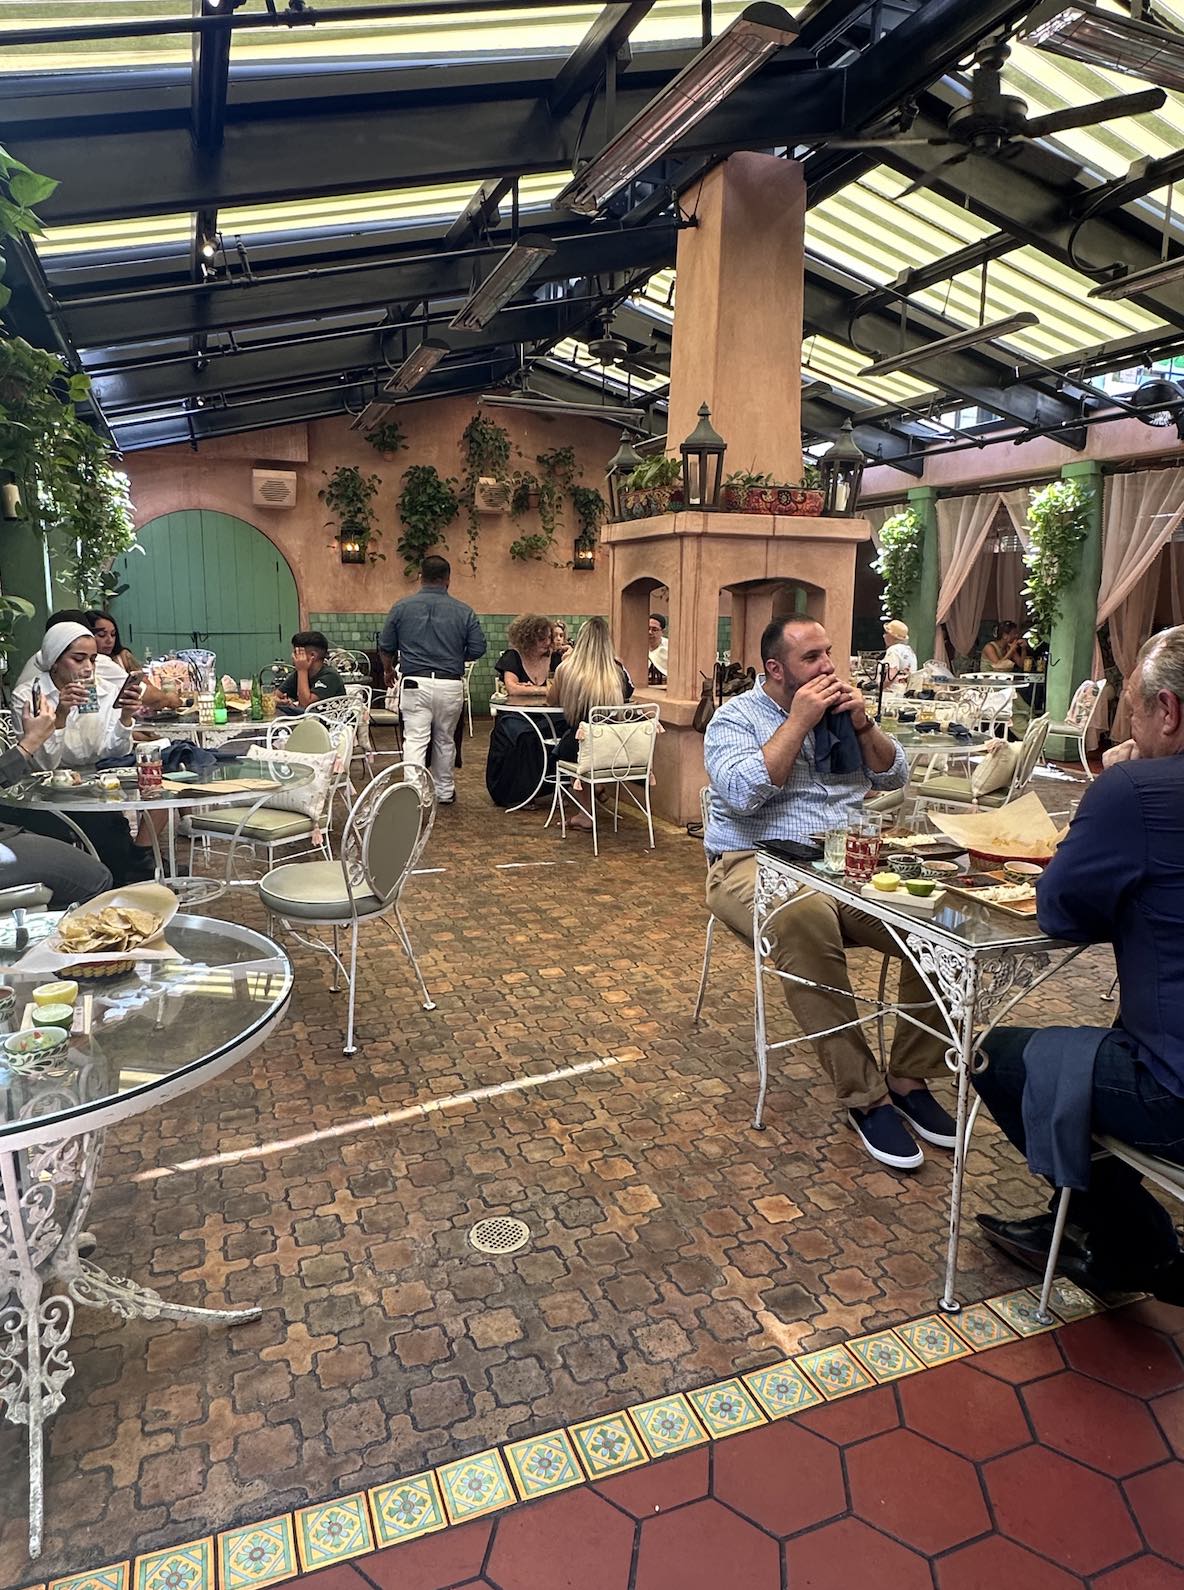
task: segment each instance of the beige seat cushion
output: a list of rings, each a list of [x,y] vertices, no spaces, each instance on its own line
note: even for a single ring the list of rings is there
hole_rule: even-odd
[[[1014,772],[1018,755],[1021,748],[1019,744],[1012,744],[1000,739],[992,739],[984,748],[970,778],[970,785],[975,798],[1009,788]]]
[[[312,833],[314,823],[307,817],[296,813],[265,807],[258,810],[243,829],[242,837],[246,839],[279,840]],[[196,812],[191,815],[190,828],[193,833],[210,832],[233,835],[250,807],[220,807],[208,812]]]
[[[992,808],[1006,804],[1006,790],[974,797],[967,779],[953,775],[942,775],[916,787],[915,793],[923,798],[947,801],[961,801],[969,804],[976,799],[978,806]]]
[[[285,864],[268,872],[259,884],[260,899],[268,910],[283,917],[325,921],[345,921],[351,918],[351,909],[341,865],[339,861],[312,861]],[[365,891],[354,896],[359,916],[370,915],[382,909],[382,902],[375,896]]]
[[[562,773],[570,778],[578,778],[590,783],[626,780],[645,780],[648,774],[648,769],[645,765],[612,771],[608,767],[597,768],[594,775],[586,765],[568,761],[559,761],[556,766]]]
[[[596,776],[631,778],[643,776],[648,768],[650,754],[656,732],[656,722],[652,718],[635,721],[581,724],[577,767],[579,776],[584,777],[593,772],[594,758]]]

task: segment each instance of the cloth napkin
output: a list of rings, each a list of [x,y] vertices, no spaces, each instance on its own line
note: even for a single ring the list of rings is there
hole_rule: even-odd
[[[863,767],[863,758],[849,712],[827,711],[814,730],[814,757],[817,770],[822,774],[834,776],[850,775]]]

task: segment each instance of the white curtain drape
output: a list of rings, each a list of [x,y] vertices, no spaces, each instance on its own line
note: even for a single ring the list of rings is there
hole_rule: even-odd
[[[901,511],[903,504],[882,504],[859,507],[860,516],[867,519],[871,527],[871,536],[873,547],[878,555],[881,546],[880,530],[886,519]]]
[[[1184,624],[1184,543],[1174,542],[1169,547],[1169,570],[1170,610],[1172,625]]]
[[[1177,469],[1111,475],[1105,482],[1103,505],[1103,555],[1096,624],[1099,628],[1108,620],[1114,659],[1125,680],[1134,668],[1138,652],[1152,630],[1158,588],[1160,551],[1184,520],[1184,474]],[[1120,699],[1111,732],[1116,741],[1126,737],[1129,717]]]
[[[976,496],[938,499],[937,507],[940,583],[937,607],[937,632],[934,654],[939,662],[947,662],[942,625],[947,626],[955,651],[963,655],[969,653],[976,639],[987,587],[993,571],[993,561],[982,555],[999,506],[999,492],[987,492]]]

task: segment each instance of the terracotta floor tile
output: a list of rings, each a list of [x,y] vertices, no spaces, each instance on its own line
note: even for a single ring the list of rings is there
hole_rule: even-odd
[[[941,1590],[1000,1590],[1004,1585],[1013,1590],[1079,1590],[1084,1583],[1079,1577],[1049,1563],[1009,1540],[994,1536],[962,1547],[944,1558],[936,1565],[937,1583]]]
[[[1018,1396],[1010,1386],[980,1372],[977,1361],[959,1361],[907,1379],[900,1385],[900,1396],[905,1426],[917,1433],[972,1460],[983,1460],[1028,1443],[1031,1437]]]
[[[789,1584],[793,1590],[854,1590],[857,1586],[877,1590],[932,1590],[933,1582],[927,1560],[856,1519],[845,1519],[808,1532],[788,1542],[785,1549]]]
[[[1128,1480],[1125,1485],[1127,1496],[1151,1549],[1184,1568],[1184,1463],[1172,1461]]]
[[[1033,1446],[986,1463],[983,1473],[991,1499],[997,1530],[1070,1570],[1086,1575],[1100,1572],[1137,1552],[1142,1545],[1117,1484],[1043,1447]]]
[[[627,1590],[637,1527],[617,1509],[588,1489],[577,1489],[529,1507],[516,1508],[500,1520],[486,1567],[487,1576],[503,1590],[552,1590],[561,1583],[564,1590]]]
[[[715,1498],[777,1535],[785,1536],[846,1512],[847,1503],[839,1452],[822,1438],[796,1426],[790,1419],[754,1431],[746,1432],[720,1443],[715,1452],[712,1488]]]
[[[1145,1403],[1116,1389],[1071,1371],[1024,1387],[1023,1396],[1037,1436],[1042,1443],[1117,1478],[1162,1462],[1171,1455]]]
[[[369,1590],[367,1581],[353,1564],[342,1564],[315,1571],[291,1583],[298,1583],[301,1590]]]
[[[1083,1373],[1138,1396],[1153,1397],[1184,1386],[1184,1362],[1174,1346],[1163,1336],[1147,1327],[1115,1315],[1100,1315],[1068,1325],[1060,1334],[1062,1347],[1070,1365]]]
[[[1169,1444],[1177,1457],[1184,1458],[1184,1390],[1179,1390],[1154,1399],[1149,1405]]]
[[[927,1554],[946,1550],[985,1531],[991,1525],[976,1472],[969,1463],[906,1429],[886,1433],[846,1452],[852,1511],[867,1522]]]
[[[707,1496],[709,1487],[709,1448],[700,1448],[672,1455],[621,1475],[599,1481],[594,1488],[635,1518],[644,1519]],[[743,1439],[733,1436],[732,1441]]]
[[[726,1585],[743,1586],[745,1590],[781,1590],[780,1553],[775,1541],[710,1498],[665,1516],[643,1522],[633,1590],[719,1590]]]
[[[849,1445],[898,1426],[900,1421],[892,1386],[883,1386],[857,1393],[849,1397],[823,1406],[811,1408],[798,1416],[796,1422],[840,1445]]]
[[[1145,1554],[1134,1561],[1100,1576],[1092,1581],[1092,1590],[1184,1590],[1184,1570],[1160,1557]]]
[[[436,1590],[480,1575],[492,1529],[492,1520],[475,1520],[419,1539],[394,1546],[361,1559],[360,1564],[368,1578],[381,1590]],[[304,1590],[305,1581],[300,1581],[300,1590]],[[325,1590],[337,1590],[328,1585]]]
[[[1057,1334],[1044,1334],[1004,1345],[979,1354],[974,1361],[975,1367],[986,1373],[1018,1385],[1061,1370],[1065,1365],[1058,1343]]]

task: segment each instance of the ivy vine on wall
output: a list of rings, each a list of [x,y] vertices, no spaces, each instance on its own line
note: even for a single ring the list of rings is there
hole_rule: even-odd
[[[403,527],[397,550],[404,559],[404,573],[409,576],[417,573],[425,555],[443,540],[443,532],[456,517],[460,507],[460,501],[456,491],[457,482],[454,477],[442,478],[432,465],[412,465],[403,473],[404,486],[397,505]]]
[[[371,563],[385,559],[384,554],[374,549],[381,535],[375,520],[373,501],[381,482],[376,474],[365,475],[357,466],[341,465],[326,476],[326,484],[317,494],[336,517],[338,542],[357,544]]]
[[[478,412],[470,420],[460,438],[464,468],[459,501],[467,508],[468,536],[465,556],[470,569],[476,573],[479,547],[480,515],[476,506],[477,490],[481,479],[493,479],[502,483],[508,482],[511,445],[507,430]]]
[[[885,619],[900,618],[918,590],[922,569],[923,520],[915,509],[906,509],[886,519],[880,531],[880,552],[872,566],[883,582],[882,614]]]
[[[1078,571],[1081,545],[1088,534],[1094,492],[1074,480],[1057,480],[1032,493],[1028,514],[1028,524],[1031,540],[1023,559],[1028,571],[1028,581],[1022,593],[1032,621],[1032,633],[1039,641],[1047,641],[1060,611],[1062,596]]]

